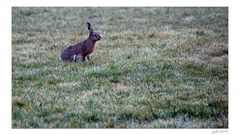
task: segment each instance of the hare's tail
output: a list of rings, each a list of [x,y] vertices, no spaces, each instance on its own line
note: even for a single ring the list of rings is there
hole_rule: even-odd
[[[64,58],[62,57],[62,53],[59,57],[60,62],[61,61],[64,61]]]

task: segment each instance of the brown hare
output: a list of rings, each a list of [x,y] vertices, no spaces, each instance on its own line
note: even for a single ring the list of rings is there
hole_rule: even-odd
[[[65,48],[63,50],[61,53],[61,57],[60,55],[62,61],[74,61],[81,60],[85,61],[87,57],[88,61],[89,60],[91,59],[91,55],[92,55],[96,48],[96,42],[100,40],[101,38],[101,37],[98,33],[94,32],[92,28],[90,23],[88,21],[87,23],[87,27],[89,31],[89,37],[85,40],[81,42],[76,43]]]

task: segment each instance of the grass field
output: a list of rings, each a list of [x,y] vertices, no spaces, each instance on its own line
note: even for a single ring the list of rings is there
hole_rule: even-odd
[[[12,7],[12,128],[19,128],[228,128],[228,8],[118,8],[36,8]],[[68,45],[87,38],[88,34],[86,27],[87,20],[91,22],[95,30],[99,32],[102,37],[90,62],[60,62],[59,56],[62,49]]]

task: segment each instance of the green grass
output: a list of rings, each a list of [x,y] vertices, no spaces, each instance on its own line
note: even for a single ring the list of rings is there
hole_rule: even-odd
[[[26,8],[12,7],[12,128],[19,128],[228,128],[228,8],[118,8]],[[88,34],[86,28],[86,21],[91,22],[95,30],[99,32],[102,37],[90,62],[60,62],[59,56],[62,49],[68,45],[87,38]]]

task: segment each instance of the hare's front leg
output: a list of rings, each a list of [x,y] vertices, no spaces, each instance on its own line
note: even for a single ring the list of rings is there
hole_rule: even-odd
[[[85,55],[84,57],[83,55],[82,60],[85,61],[86,59]]]
[[[92,60],[91,59],[91,56],[89,54],[87,57],[88,61]]]

